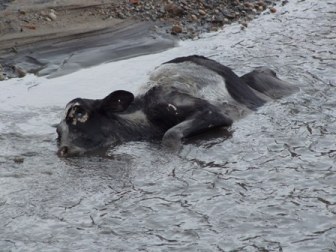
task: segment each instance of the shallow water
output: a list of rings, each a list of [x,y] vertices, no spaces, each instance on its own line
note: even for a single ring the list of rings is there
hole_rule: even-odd
[[[293,0],[273,15],[264,15],[253,21],[245,31],[237,25],[227,27],[222,32],[210,34],[197,41],[184,42],[178,47],[165,52],[102,65],[54,79],[47,79],[33,76],[1,82],[0,103],[0,251],[245,251],[336,251],[336,111],[336,72],[336,48],[335,38],[336,0],[306,1]],[[270,66],[284,79],[301,87],[301,91],[294,95],[268,104],[255,113],[235,123],[231,130],[232,136],[200,140],[186,144],[179,156],[167,153],[155,145],[138,142],[128,143],[110,150],[106,157],[93,156],[68,159],[61,159],[56,156],[56,134],[51,125],[60,121],[66,102],[75,97],[101,98],[112,90],[122,88],[134,91],[147,79],[147,73],[157,65],[174,57],[194,53],[203,54],[230,66],[241,75],[260,65]]]

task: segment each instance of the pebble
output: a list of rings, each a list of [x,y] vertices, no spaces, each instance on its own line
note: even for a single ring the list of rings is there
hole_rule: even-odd
[[[58,18],[57,17],[55,13],[56,12],[52,12],[52,10],[48,15],[49,18],[54,21]]]
[[[32,24],[28,24],[26,25],[22,25],[23,28],[26,28],[31,30],[35,30],[36,28],[36,26]]]
[[[245,27],[245,29],[248,25],[247,22],[243,21],[242,23],[241,21],[241,25]]]
[[[204,10],[200,9],[199,12],[200,15],[205,16],[206,14],[206,12]]]
[[[185,13],[184,12],[183,8],[182,8],[175,4],[171,3],[170,3],[165,6],[165,11],[169,14],[170,14],[171,17],[181,16]]]
[[[262,6],[257,6],[257,10],[259,11],[263,11],[264,9],[264,7]]]
[[[20,164],[24,162],[24,158],[22,157],[15,157],[14,160],[14,162]]]
[[[246,8],[253,9],[254,7],[255,6],[251,3],[249,2],[245,2],[247,3],[244,3],[244,5]]]
[[[181,26],[179,25],[173,25],[171,29],[171,34],[176,35],[180,33],[182,33],[182,31],[183,31]]]
[[[196,21],[197,20],[198,20],[197,16],[194,14],[191,15],[192,20]]]
[[[26,72],[22,69],[16,66],[14,66],[15,72],[16,75],[20,78],[24,77],[26,74]]]
[[[277,8],[271,7],[269,8],[271,13],[276,13],[277,10],[275,9]]]
[[[5,80],[5,77],[3,72],[3,68],[1,64],[0,65],[0,81]]]

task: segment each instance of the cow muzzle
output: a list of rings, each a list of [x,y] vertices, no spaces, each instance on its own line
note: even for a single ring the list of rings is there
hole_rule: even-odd
[[[63,146],[59,148],[57,152],[57,155],[60,157],[65,157],[69,156],[70,153],[69,148],[70,147],[64,146]]]

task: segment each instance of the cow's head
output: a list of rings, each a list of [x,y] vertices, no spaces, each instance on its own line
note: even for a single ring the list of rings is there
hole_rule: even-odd
[[[113,92],[102,100],[96,100],[76,98],[67,104],[63,120],[57,125],[58,143],[58,155],[64,157],[81,154],[86,152],[95,150],[102,147],[116,143],[119,139],[118,132],[114,132],[114,126],[118,123],[116,119],[115,113],[121,112],[125,111],[134,99],[133,94],[126,91],[121,90]]]

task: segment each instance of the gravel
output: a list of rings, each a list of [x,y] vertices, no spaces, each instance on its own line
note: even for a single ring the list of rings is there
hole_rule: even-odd
[[[114,4],[105,10],[106,14],[112,17],[124,19],[129,18],[133,18],[144,21],[154,21],[159,23],[158,27],[166,32],[177,36],[181,39],[194,39],[198,37],[200,33],[215,31],[237,21],[242,24],[242,29],[247,26],[248,22],[261,13],[276,13],[275,3],[279,2],[283,5],[289,1],[269,0],[180,0],[169,1],[165,0],[127,0],[120,3]]]

